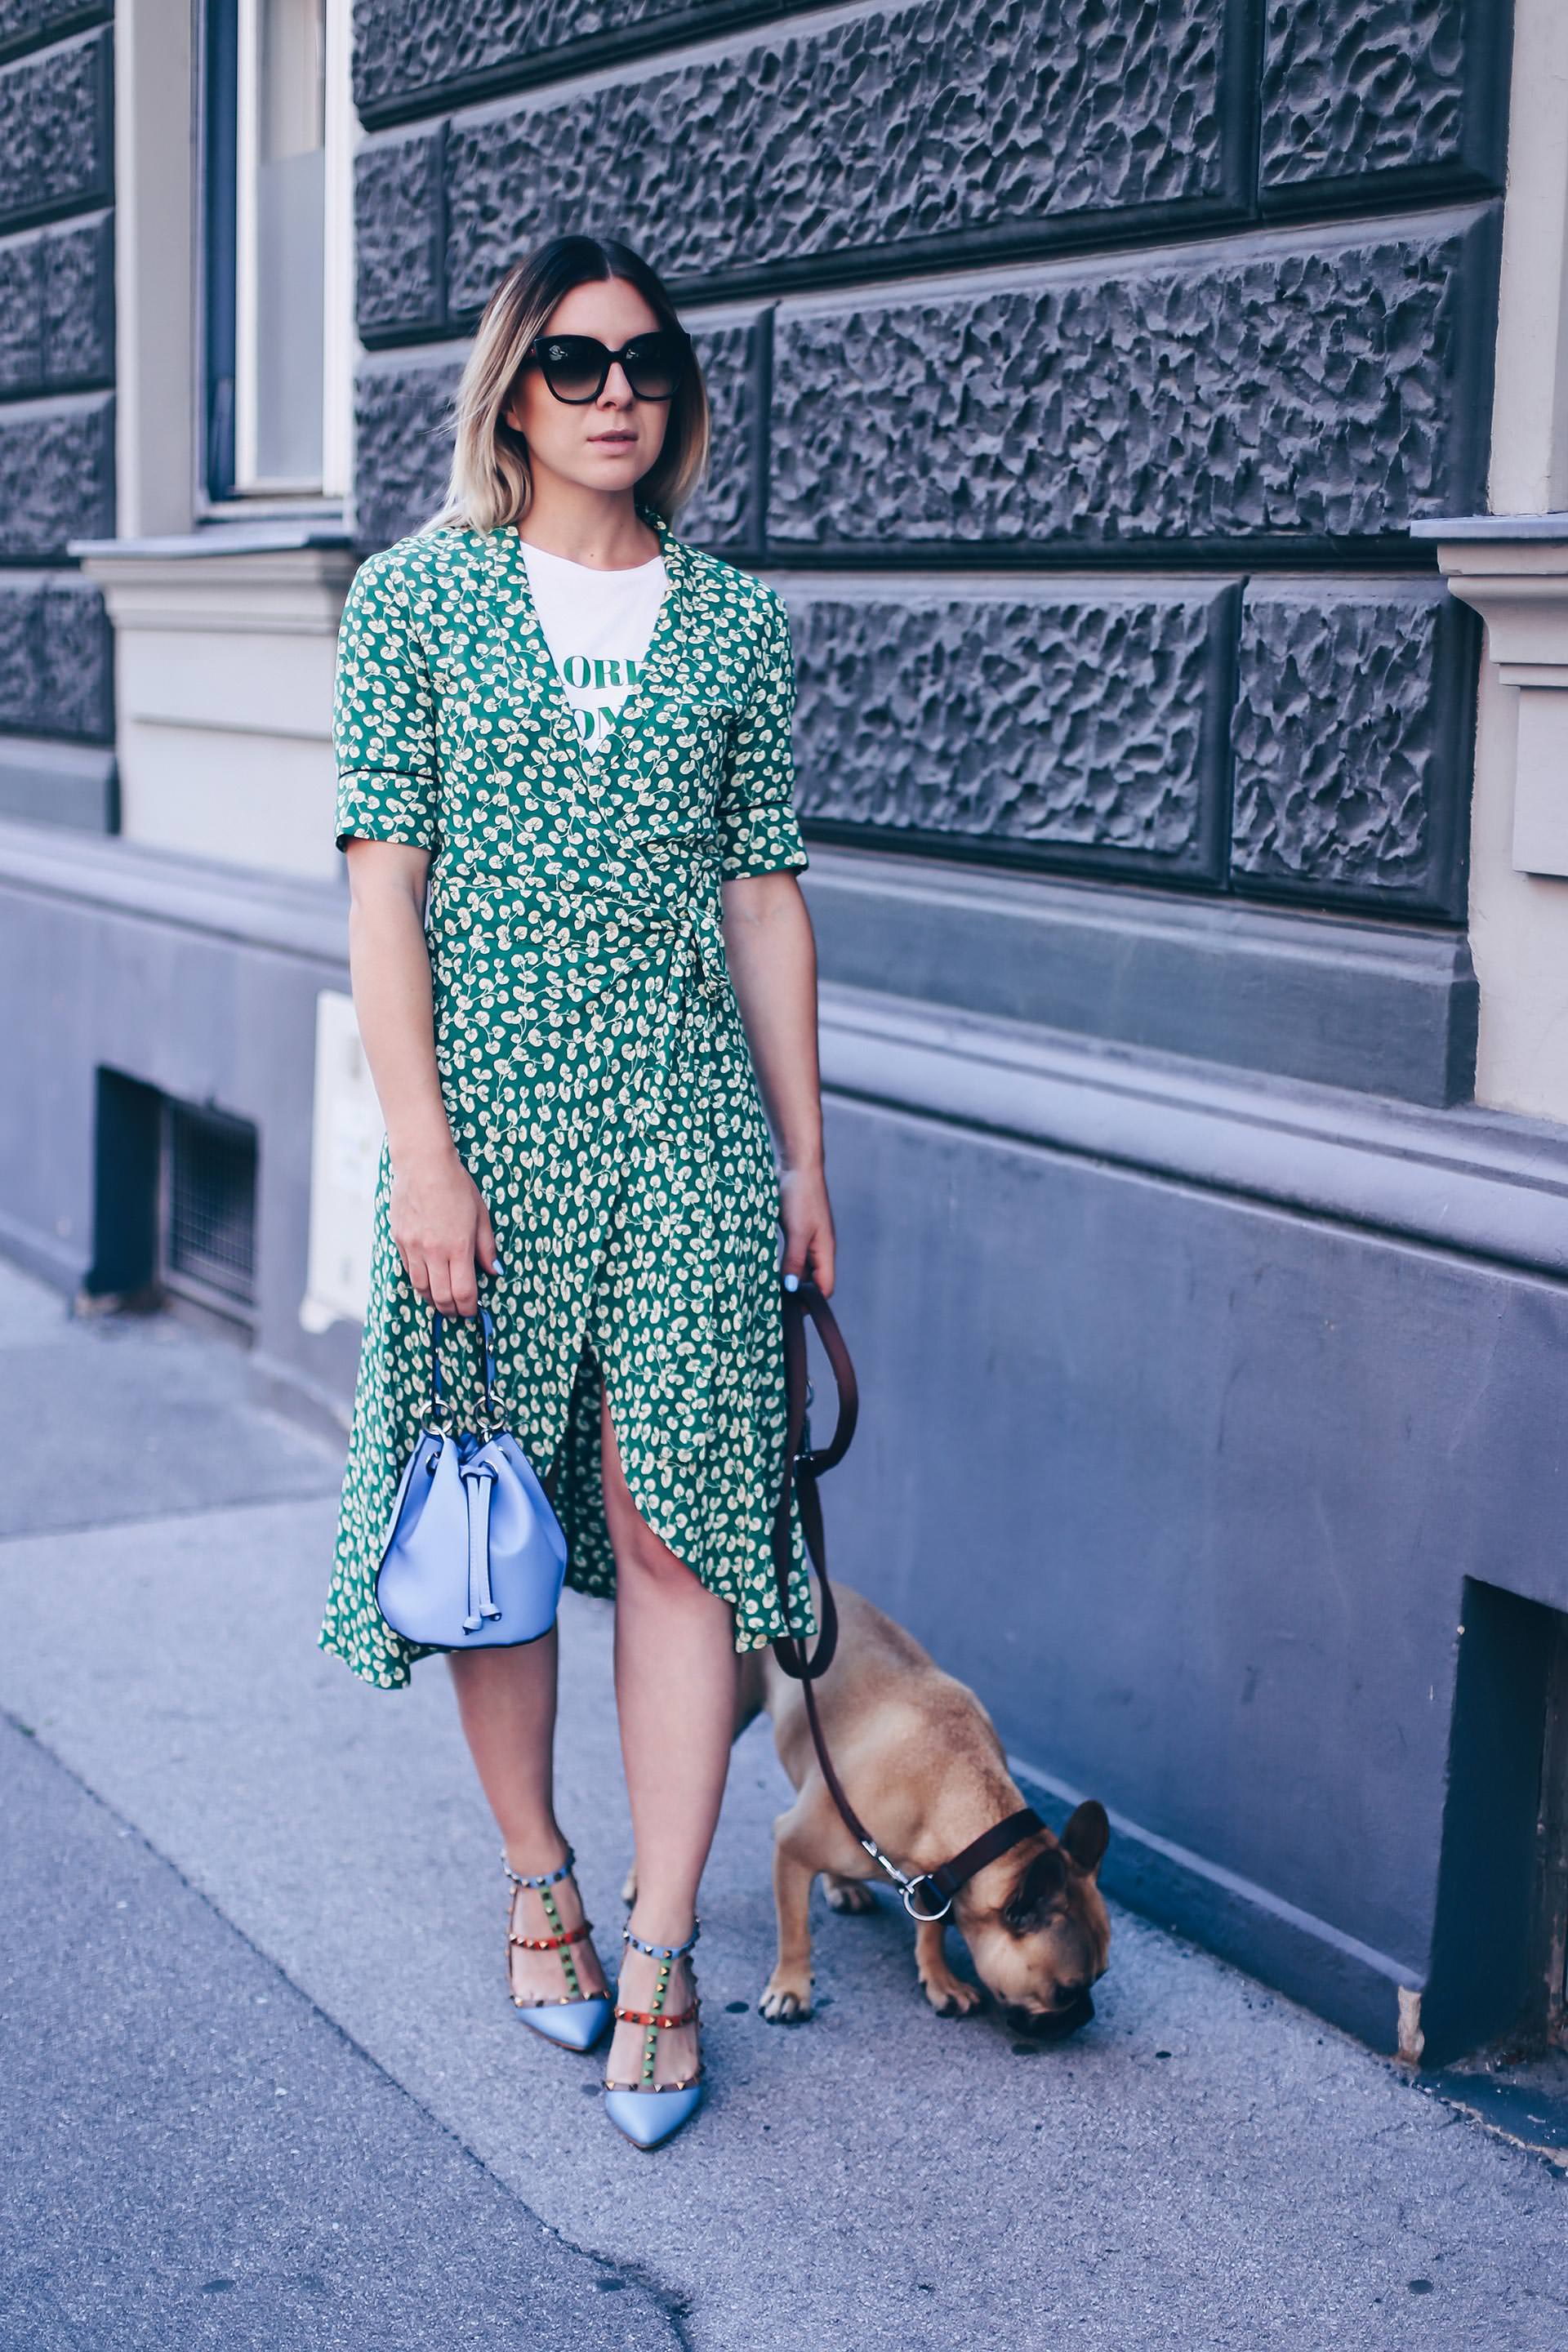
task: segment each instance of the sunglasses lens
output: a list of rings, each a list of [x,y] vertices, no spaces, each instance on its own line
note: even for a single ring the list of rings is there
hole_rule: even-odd
[[[626,348],[624,362],[631,388],[640,398],[663,399],[671,397],[679,381],[683,357],[682,349],[675,338],[661,331],[637,340]]]
[[[563,336],[540,340],[539,357],[549,388],[557,397],[570,401],[584,401],[595,397],[606,357],[604,346],[593,338]]]

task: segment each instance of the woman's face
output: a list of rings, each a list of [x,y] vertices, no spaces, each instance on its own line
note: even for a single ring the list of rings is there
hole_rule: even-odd
[[[525,364],[519,376],[505,416],[524,437],[533,467],[580,486],[620,492],[631,488],[657,462],[666,435],[671,403],[637,399],[618,359],[611,367],[598,399],[582,404],[564,403],[552,394],[537,363]],[[564,295],[549,316],[549,331],[595,337],[615,352],[635,337],[658,330],[661,322],[647,300],[625,280],[614,279],[582,283]]]

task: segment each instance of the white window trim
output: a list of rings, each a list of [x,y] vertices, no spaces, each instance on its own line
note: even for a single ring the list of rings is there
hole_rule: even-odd
[[[254,268],[256,164],[258,142],[258,40],[260,0],[237,0],[239,56],[237,157],[235,488],[225,509],[258,500],[320,498],[340,500],[348,495],[352,460],[353,285],[353,152],[355,121],[352,102],[352,0],[326,0],[325,60],[322,477],[320,481],[259,481],[256,459],[257,294]]]

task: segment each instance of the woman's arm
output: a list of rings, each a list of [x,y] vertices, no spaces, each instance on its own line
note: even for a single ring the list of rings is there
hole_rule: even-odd
[[[351,976],[359,1031],[385,1124],[393,1176],[390,1202],[391,1231],[416,1291],[443,1314],[474,1315],[478,1306],[476,1259],[492,1273],[498,1265],[494,1233],[485,1202],[457,1152],[442,1097],[435,1053],[431,973],[422,917],[429,852],[403,845],[356,837],[344,844],[351,895],[349,929]]]
[[[809,1272],[825,1296],[831,1295],[835,1277],[835,1235],[825,1176],[818,1054],[816,949],[809,914],[795,872],[780,870],[727,880],[723,886],[723,923],[728,961],[781,1157],[781,1202],[785,1241],[783,1269],[786,1276]]]

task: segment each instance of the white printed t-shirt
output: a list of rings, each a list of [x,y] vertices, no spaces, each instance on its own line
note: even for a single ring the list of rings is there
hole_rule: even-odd
[[[668,583],[662,554],[634,567],[606,571],[546,551],[521,541],[536,613],[585,751],[595,754],[614,729],[616,713],[637,680]]]

